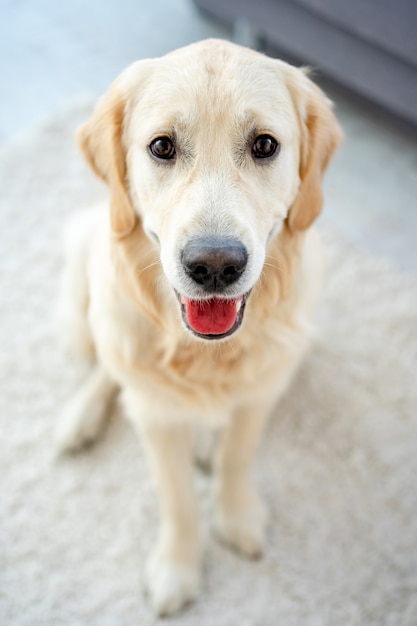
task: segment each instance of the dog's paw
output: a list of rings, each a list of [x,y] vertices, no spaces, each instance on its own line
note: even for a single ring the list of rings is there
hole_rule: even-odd
[[[56,445],[61,452],[73,452],[94,442],[100,435],[109,418],[109,410],[119,387],[108,375],[106,371],[97,365],[91,372],[85,382],[67,405],[60,417],[55,432]]]
[[[75,397],[67,406],[61,415],[55,428],[54,438],[57,449],[62,453],[69,453],[76,452],[87,446],[95,442],[101,431],[103,422],[102,415],[102,407],[88,411],[89,406],[85,408],[79,397]]]
[[[172,562],[156,554],[152,556],[147,565],[146,578],[146,588],[150,601],[155,612],[159,617],[168,616],[178,611],[193,600],[197,594],[199,586],[199,565],[180,565]]]
[[[260,498],[257,496],[252,498],[252,502],[242,510],[231,511],[230,506],[226,508],[219,503],[215,512],[213,522],[213,529],[216,536],[220,541],[243,555],[251,559],[257,559],[263,556],[265,539],[265,532],[267,521],[267,511],[265,506]]]

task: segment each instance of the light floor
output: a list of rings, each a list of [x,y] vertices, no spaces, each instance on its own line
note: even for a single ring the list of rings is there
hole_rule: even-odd
[[[80,97],[99,95],[123,67],[141,57],[158,56],[172,49],[206,37],[232,37],[229,30],[198,12],[189,0],[73,0],[66,2],[51,0],[3,0],[0,4],[0,145]],[[345,140],[326,178],[326,207],[320,222],[350,241],[385,259],[397,267],[417,275],[417,134],[405,129],[387,116],[379,113],[332,87],[328,92],[336,104],[336,110],[345,132]]]

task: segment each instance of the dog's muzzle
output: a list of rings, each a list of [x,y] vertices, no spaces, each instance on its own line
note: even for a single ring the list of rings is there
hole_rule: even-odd
[[[192,285],[199,297],[193,298],[180,294],[178,296],[181,306],[183,320],[188,329],[198,336],[207,339],[219,339],[229,336],[239,328],[242,322],[245,305],[249,292],[233,296],[229,295],[232,287],[244,274],[248,261],[248,254],[246,248],[240,241],[230,238],[198,237],[189,241],[181,252],[181,262],[185,274],[192,281]]]

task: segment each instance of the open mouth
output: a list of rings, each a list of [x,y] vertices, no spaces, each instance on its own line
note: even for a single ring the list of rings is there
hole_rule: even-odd
[[[181,307],[182,319],[187,328],[197,336],[209,340],[218,340],[229,336],[238,330],[243,320],[244,313],[246,302],[250,292],[234,298],[224,298],[214,297],[202,300],[193,300],[183,295],[177,294]]]

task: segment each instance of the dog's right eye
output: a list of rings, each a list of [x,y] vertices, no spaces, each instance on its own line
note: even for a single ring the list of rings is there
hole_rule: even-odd
[[[159,137],[152,141],[149,147],[151,154],[156,158],[162,160],[173,160],[176,156],[176,152],[175,147],[171,139],[168,137],[162,136],[164,137]]]

